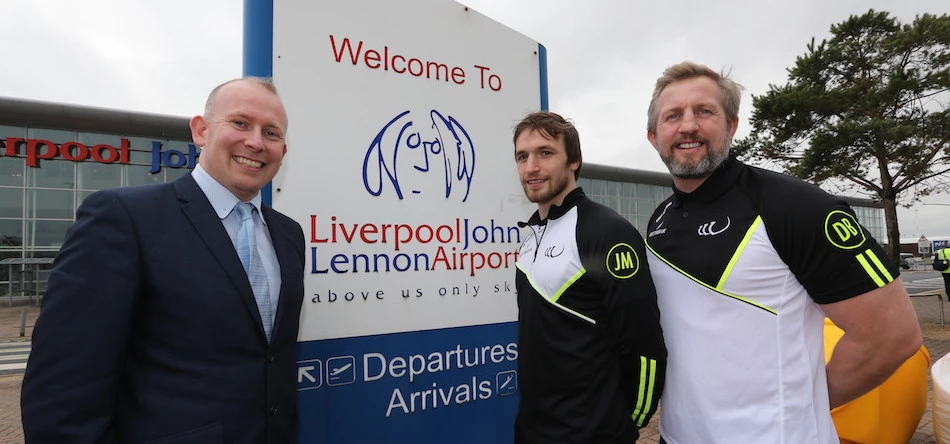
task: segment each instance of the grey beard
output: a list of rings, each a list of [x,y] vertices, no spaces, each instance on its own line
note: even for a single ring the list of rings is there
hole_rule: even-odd
[[[684,179],[702,179],[708,177],[728,158],[731,144],[731,139],[727,139],[724,143],[723,149],[719,152],[708,155],[696,164],[692,165],[677,163],[672,160],[674,156],[671,156],[669,161],[664,161],[666,164],[672,176]]]

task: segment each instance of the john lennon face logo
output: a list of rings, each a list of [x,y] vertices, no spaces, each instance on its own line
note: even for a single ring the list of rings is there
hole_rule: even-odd
[[[365,189],[373,196],[380,196],[388,186],[399,199],[405,199],[407,194],[417,195],[437,193],[445,198],[456,197],[465,202],[469,196],[475,168],[475,151],[471,136],[453,116],[445,116],[437,110],[430,110],[424,125],[416,125],[408,110],[396,116],[383,127],[369,146],[363,164],[363,181]]]

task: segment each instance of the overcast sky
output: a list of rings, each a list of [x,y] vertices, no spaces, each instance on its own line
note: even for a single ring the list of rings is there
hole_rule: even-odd
[[[731,69],[733,77],[745,86],[737,138],[747,135],[752,96],[766,93],[769,84],[786,83],[787,71],[813,36],[819,41],[829,36],[829,26],[872,8],[888,12],[907,24],[919,13],[948,13],[947,0],[802,0],[777,2],[756,0],[649,2],[624,0],[469,0],[461,2],[545,45],[548,52],[550,109],[572,119],[580,131],[586,162],[665,172],[665,168],[645,138],[645,113],[655,80],[666,66],[690,59],[717,69]],[[206,93],[221,81],[241,75],[242,0],[2,0],[0,6],[4,27],[0,48],[0,96],[184,116],[200,113]],[[901,237],[950,236],[950,196],[941,195],[900,213]]]

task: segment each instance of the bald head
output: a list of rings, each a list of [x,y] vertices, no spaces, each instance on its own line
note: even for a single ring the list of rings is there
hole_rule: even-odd
[[[277,89],[271,78],[248,76],[246,77],[232,79],[217,86],[210,92],[205,104],[204,115],[207,118],[211,116],[215,101],[221,89],[236,82],[246,82],[263,87],[274,95],[279,97]]]

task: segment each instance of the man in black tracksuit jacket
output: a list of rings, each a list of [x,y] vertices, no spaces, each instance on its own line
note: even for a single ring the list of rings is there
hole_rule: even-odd
[[[519,251],[516,282],[519,308],[519,365],[520,405],[515,427],[515,444],[635,443],[639,428],[645,426],[655,411],[662,391],[666,364],[666,351],[661,331],[655,291],[646,259],[644,242],[636,229],[616,212],[587,198],[575,182],[581,163],[579,138],[573,126],[555,113],[541,112],[528,115],[515,129],[515,153],[520,179],[528,200],[538,204],[538,210],[525,225],[530,228]]]

